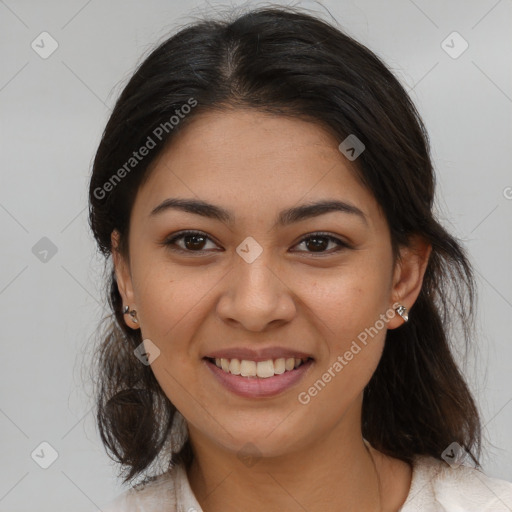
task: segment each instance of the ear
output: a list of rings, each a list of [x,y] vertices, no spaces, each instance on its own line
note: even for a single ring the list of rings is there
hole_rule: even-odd
[[[119,243],[120,235],[117,230],[113,230],[111,234],[112,252],[111,251],[118,289],[122,299],[123,307],[127,305],[131,310],[136,309],[131,276],[129,266],[129,262],[127,262],[125,257],[119,252]],[[126,325],[132,329],[136,329],[140,326],[133,321],[131,315],[127,314],[124,317]]]
[[[395,266],[393,280],[391,302],[390,306],[394,309],[395,303],[400,303],[410,311],[420,292],[423,283],[423,279],[428,263],[432,247],[424,238],[418,235],[413,235],[409,240],[409,245],[400,249],[398,258]],[[388,323],[388,329],[395,329],[405,322],[397,313]]]

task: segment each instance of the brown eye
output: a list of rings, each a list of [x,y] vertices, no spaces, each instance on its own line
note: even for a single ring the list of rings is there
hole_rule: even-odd
[[[303,238],[297,245],[303,244],[309,250],[305,252],[320,253],[329,253],[337,252],[343,248],[349,248],[348,244],[335,237],[331,236],[327,234],[319,233],[315,233]],[[325,251],[331,242],[335,246],[334,250]]]
[[[205,246],[210,239],[205,233],[194,231],[187,231],[173,236],[165,241],[163,245],[167,246],[173,250],[188,252],[201,252],[206,250]],[[181,245],[177,244],[178,241],[184,243]]]
[[[189,250],[202,250],[204,247],[206,238],[202,235],[185,235],[183,238],[184,243],[185,247]]]

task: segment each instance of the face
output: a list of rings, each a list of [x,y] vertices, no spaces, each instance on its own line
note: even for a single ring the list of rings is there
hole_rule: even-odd
[[[126,320],[130,328],[140,327],[146,348],[156,345],[160,353],[150,366],[166,395],[187,420],[191,437],[204,438],[234,453],[250,442],[264,455],[279,455],[324,438],[342,423],[346,432],[360,432],[361,396],[381,357],[386,330],[404,323],[391,309],[400,295],[398,267],[394,265],[388,225],[372,194],[357,180],[352,165],[337,148],[340,142],[317,125],[303,121],[249,111],[202,114],[184,129],[154,163],[149,179],[139,190],[132,210],[129,237],[130,262],[115,254],[116,271],[123,300],[137,311],[138,325]],[[216,208],[186,209],[175,206],[156,208],[170,198],[208,203]],[[340,207],[299,210],[303,206],[326,201],[339,202]],[[256,376],[231,375],[216,366],[215,359],[229,371],[239,372],[238,359],[243,373],[257,372]],[[310,359],[292,371],[294,357]],[[293,214],[283,215],[286,210],[300,208]],[[225,216],[213,214],[224,209]],[[184,234],[188,229],[199,233]]]

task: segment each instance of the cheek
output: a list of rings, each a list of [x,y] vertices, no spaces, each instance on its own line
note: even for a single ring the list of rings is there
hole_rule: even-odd
[[[308,410],[312,418],[320,414],[328,425],[335,425],[343,411],[347,411],[356,398],[360,396],[376,369],[381,358],[386,332],[386,324],[380,316],[386,313],[386,295],[382,292],[380,279],[374,275],[366,274],[363,282],[359,274],[354,273],[350,277],[340,278],[338,282],[317,283],[314,288],[316,322],[321,338],[320,346],[323,347],[316,371],[304,384],[299,391],[301,394],[298,398],[301,404],[309,405]]]
[[[204,307],[207,302],[204,297],[212,286],[204,279],[197,279],[198,274],[177,269],[168,263],[154,263],[144,268],[141,264],[138,274],[134,269],[134,282],[138,283],[135,293],[135,298],[140,314],[143,338],[151,340],[158,348],[160,352],[157,358],[151,363],[151,368],[156,378],[166,395],[179,410],[187,411],[187,416],[194,416],[202,411],[193,411],[195,401],[190,399],[189,389],[191,390],[198,363],[197,355],[194,351],[195,347],[192,342],[194,335],[194,319],[205,314]]]
[[[328,329],[326,330],[330,335],[342,340],[355,336],[362,330],[373,325],[386,310],[389,302],[390,286],[390,280],[385,263],[366,265],[361,261],[359,265],[353,265],[340,268],[320,278],[316,277],[314,282],[308,288],[308,305]]]
[[[316,278],[310,289],[308,305],[316,317],[316,324],[323,339],[322,344],[326,349],[319,364],[318,372],[325,376],[325,380],[333,383],[328,386],[333,393],[335,388],[345,396],[352,398],[361,392],[377,367],[383,349],[387,325],[385,321],[389,305],[391,259],[386,251],[379,253],[361,251],[355,255],[350,264],[339,268],[320,279]],[[328,391],[320,401],[332,399]]]
[[[177,333],[185,327],[190,320],[190,315],[197,315],[197,311],[201,308],[201,300],[213,286],[211,276],[204,272],[199,273],[196,269],[179,268],[165,261],[154,260],[144,266],[143,259],[139,266],[134,268],[134,286],[135,298],[143,327],[143,335],[149,338],[153,337],[157,340],[177,342],[184,338]]]

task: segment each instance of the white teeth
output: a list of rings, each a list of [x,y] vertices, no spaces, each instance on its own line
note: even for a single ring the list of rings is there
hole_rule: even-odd
[[[279,358],[274,361],[274,374],[280,374],[284,373],[286,369],[285,366],[285,358]]]
[[[293,358],[280,358],[273,360],[260,361],[258,362],[246,360],[219,358],[215,358],[215,364],[225,372],[246,377],[251,377],[266,378],[282,374],[286,371],[290,371],[297,368],[307,360],[307,358],[303,359]]]
[[[295,362],[295,358],[287,358],[285,362],[285,368],[288,372],[289,371],[294,369]]]
[[[262,361],[257,363],[256,373],[258,377],[262,378],[266,378],[274,376],[274,364],[272,360],[268,360],[266,361]]]
[[[229,364],[229,372],[232,374],[236,375],[240,375],[241,372],[240,367],[240,361],[237,359],[232,359]]]
[[[240,369],[242,377],[243,376],[249,377],[250,376],[256,376],[256,362],[252,361],[244,360],[242,360],[240,364]]]

